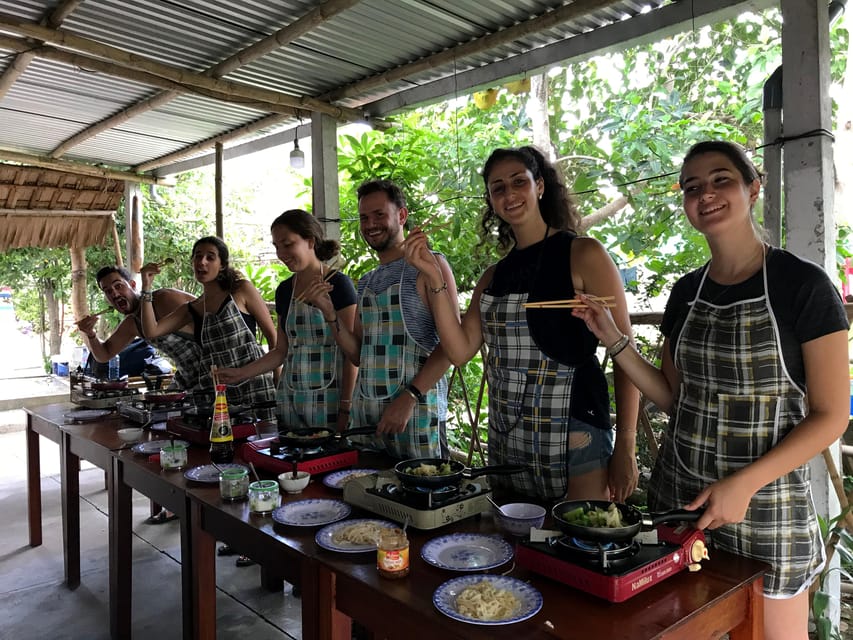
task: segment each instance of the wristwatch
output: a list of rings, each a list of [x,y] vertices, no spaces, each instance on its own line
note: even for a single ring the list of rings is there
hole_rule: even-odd
[[[411,384],[406,385],[405,390],[418,402],[425,402],[426,398],[424,394],[413,384],[409,383]]]

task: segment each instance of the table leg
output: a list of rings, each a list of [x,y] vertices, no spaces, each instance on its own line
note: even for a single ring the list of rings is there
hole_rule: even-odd
[[[194,638],[205,640],[216,640],[216,597],[215,538],[202,529],[202,509],[200,503],[191,500],[188,509],[190,514],[191,536],[190,552],[192,556],[192,563],[196,570],[192,572],[191,591],[185,590],[185,594],[189,593],[189,603],[184,596],[184,619],[189,611],[193,617],[191,622],[195,631]],[[182,561],[189,558],[182,553]]]
[[[31,547],[41,546],[42,542],[42,527],[41,512],[42,508],[40,480],[40,450],[39,435],[32,428],[33,417],[28,412],[26,428],[27,463],[28,520],[29,528],[29,543]]]
[[[131,638],[132,604],[132,489],[124,483],[122,462],[115,456],[111,461],[110,470],[106,474],[109,504],[109,600],[111,638]]]
[[[316,597],[311,597],[309,591],[305,590],[302,597],[303,607],[302,613],[303,619],[303,638],[315,637],[326,638],[333,640],[350,640],[352,636],[352,622],[351,618],[337,610],[335,598],[335,576],[333,572],[323,566],[316,566],[310,578],[304,575],[308,572],[303,568],[303,578],[311,581]],[[317,636],[309,636],[308,624],[312,624],[312,630]]]
[[[763,585],[763,578],[759,577],[750,585],[748,593],[749,605],[747,609],[746,616],[743,621],[729,632],[729,640],[750,640],[764,637],[764,608]]]
[[[60,460],[61,494],[63,536],[65,563],[65,577],[66,585],[72,590],[80,585],[80,515],[79,492],[79,458],[71,452],[70,437],[65,433],[60,434]]]

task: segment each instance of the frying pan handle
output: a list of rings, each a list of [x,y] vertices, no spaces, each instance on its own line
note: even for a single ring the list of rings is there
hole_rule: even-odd
[[[376,427],[369,426],[367,427],[361,427],[349,429],[339,432],[339,436],[346,437],[353,435],[372,435],[376,433]]]
[[[530,468],[529,465],[515,464],[504,464],[467,469],[463,470],[462,475],[467,478],[473,478],[484,475],[506,475],[518,473],[526,471]]]
[[[679,521],[684,522],[694,522],[698,521],[705,511],[704,507],[693,510],[678,509],[657,513],[649,513],[643,517],[643,524],[652,527],[662,523]]]

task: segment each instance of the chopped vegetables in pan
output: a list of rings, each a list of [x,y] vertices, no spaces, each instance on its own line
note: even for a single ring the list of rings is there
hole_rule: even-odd
[[[619,528],[627,526],[622,520],[621,513],[616,505],[611,503],[606,511],[600,507],[588,508],[582,506],[562,514],[562,518],[570,524],[587,527],[602,528]]]
[[[406,468],[404,472],[411,475],[420,476],[433,476],[448,475],[452,473],[451,465],[447,462],[438,465],[423,463],[416,466]]]
[[[331,436],[332,432],[328,430],[320,430],[320,431],[308,433],[298,433],[291,431],[287,432],[285,435],[286,438],[300,439],[308,439],[325,438]]]

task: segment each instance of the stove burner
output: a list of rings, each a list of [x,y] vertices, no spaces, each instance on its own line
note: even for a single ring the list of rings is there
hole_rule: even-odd
[[[627,560],[636,555],[640,548],[639,542],[635,539],[624,542],[603,542],[589,541],[567,536],[563,536],[551,544],[556,546],[558,551],[575,560],[599,567],[603,570],[621,566]]]
[[[434,488],[418,487],[402,484],[389,483],[383,485],[379,488],[367,490],[368,492],[414,508],[425,509],[433,509],[475,496],[483,491],[482,485],[476,483],[454,484]]]

